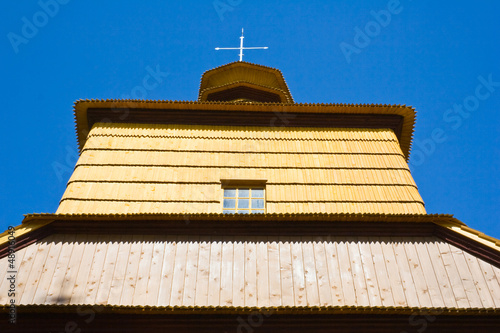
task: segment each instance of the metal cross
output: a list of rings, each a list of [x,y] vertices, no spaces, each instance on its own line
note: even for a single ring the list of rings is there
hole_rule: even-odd
[[[240,50],[239,56],[239,60],[240,62],[243,61],[243,50],[250,49],[268,49],[268,47],[243,47],[244,34],[243,36],[244,31],[242,27],[242,35],[240,38],[240,47],[238,48],[222,48],[216,47],[215,50]]]

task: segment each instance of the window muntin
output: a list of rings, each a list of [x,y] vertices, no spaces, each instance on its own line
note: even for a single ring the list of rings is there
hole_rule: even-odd
[[[262,187],[240,187],[242,188],[233,187],[231,188],[223,188],[223,214],[233,214],[235,213],[246,214],[265,213],[265,189]]]

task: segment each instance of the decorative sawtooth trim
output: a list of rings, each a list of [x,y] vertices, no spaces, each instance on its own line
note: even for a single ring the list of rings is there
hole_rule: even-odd
[[[98,198],[85,198],[69,197],[65,197],[60,200],[60,203],[70,200],[75,201],[109,202],[144,202],[167,203],[220,203],[220,200],[163,200],[141,199],[120,199],[108,198],[104,199]],[[294,200],[293,201],[289,200],[266,200],[267,203],[281,204],[286,203],[355,203],[392,204],[392,203],[403,204],[408,203],[406,204],[413,203],[420,204],[425,207],[424,201],[412,200],[413,201],[405,200],[394,201],[386,200],[385,201],[379,200],[304,200],[300,201]]]
[[[322,315],[355,313],[370,314],[390,314],[413,315],[421,313],[432,315],[453,316],[466,314],[467,315],[485,315],[500,314],[500,308],[462,308],[440,307],[395,307],[373,306],[277,306],[267,307],[245,306],[164,306],[105,305],[99,305],[99,313],[148,314],[199,314],[203,313],[210,314],[253,314],[257,313],[290,314],[309,314],[313,313]],[[21,304],[16,306],[25,313],[43,313],[47,312],[54,313],[77,313],[77,310],[86,307],[96,305],[93,303],[81,303],[68,305],[58,304]],[[0,313],[6,313],[9,311],[9,305],[0,305]]]
[[[211,102],[184,102],[156,100],[111,100],[82,100],[76,101],[74,105],[75,127],[79,148],[82,149],[85,143],[88,134],[90,130],[87,127],[87,109],[92,103],[94,107],[115,108],[123,108],[128,109],[133,108],[162,109],[170,105],[183,110],[198,109],[201,107],[206,111],[215,110],[234,111],[281,112],[318,113],[351,114],[367,114],[372,115],[376,114],[395,115],[403,116],[402,131],[403,135],[401,137],[400,146],[408,162],[409,159],[416,115],[414,108],[406,106],[396,105],[391,105],[327,104],[320,105],[316,104],[295,104],[255,103],[251,104],[245,103]],[[133,107],[125,105],[127,103],[134,103]],[[374,112],[369,109],[380,109]]]
[[[138,184],[195,184],[218,185],[223,183],[220,181],[155,181],[131,180],[118,180],[78,179],[68,181],[67,185],[74,183],[114,183],[121,184],[119,183]],[[294,186],[298,185],[317,186],[325,186],[329,185],[338,186],[384,186],[407,187],[412,187],[418,189],[417,185],[409,183],[339,183],[327,182],[319,183],[303,182],[305,183],[293,182],[286,183],[282,182],[266,182],[267,186],[271,185],[276,186]],[[292,201],[295,202],[301,202],[299,201]]]
[[[203,153],[238,154],[259,154],[268,155],[272,154],[277,155],[366,155],[371,156],[375,155],[380,156],[400,156],[404,158],[404,154],[400,153],[389,152],[385,153],[361,152],[348,152],[350,153],[342,152],[295,152],[273,151],[245,151],[229,150],[225,151],[221,150],[201,150],[167,149],[158,149],[150,148],[152,149],[142,148],[108,148],[93,147],[89,148],[84,148],[81,152],[81,154],[86,151],[128,151],[151,152],[168,152],[191,153]]]
[[[108,198],[104,199],[98,198],[88,198],[68,197],[64,197],[60,200],[60,204],[61,203],[68,200],[79,201],[88,201],[105,202],[109,201],[110,202],[146,202],[167,203],[220,203],[220,200],[164,200],[142,199],[118,199]]]
[[[87,137],[123,137],[128,138],[132,137],[143,138],[167,138],[184,139],[221,140],[249,140],[276,141],[282,140],[283,141],[337,141],[342,142],[346,141],[355,142],[397,142],[397,140],[391,139],[331,139],[309,138],[262,138],[240,137],[222,137],[224,136],[216,137],[210,137],[198,136],[194,137],[186,136],[154,135],[111,134],[92,134]]]

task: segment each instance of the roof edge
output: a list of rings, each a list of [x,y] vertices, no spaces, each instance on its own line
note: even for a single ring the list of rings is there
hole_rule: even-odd
[[[294,307],[288,306],[263,307],[205,306],[136,306],[84,304],[67,305],[49,304],[25,305],[21,304],[16,306],[25,313],[31,312],[38,313],[43,313],[47,312],[54,313],[74,313],[83,307],[93,307],[100,313],[108,314],[112,313],[125,314],[148,314],[152,315],[159,314],[170,314],[174,315],[179,314],[236,314],[262,313],[279,315],[282,314],[317,314],[321,315],[344,314],[370,314],[374,315],[385,314],[410,315],[422,313],[447,316],[460,315],[487,315],[500,314],[500,308],[459,308],[437,307],[433,308],[425,307],[390,307],[376,306],[372,307],[368,306],[298,306]],[[0,313],[7,313],[10,309],[10,305],[0,305]]]
[[[267,103],[255,102],[250,104],[243,102],[210,102],[188,101],[156,100],[91,99],[81,99],[74,102],[75,129],[80,152],[86,141],[87,136],[90,131],[87,114],[88,108],[96,108],[111,109],[112,115],[126,118],[131,111],[135,109],[162,110],[199,110],[200,108],[204,111],[234,111],[267,112],[282,114],[293,113],[301,113],[305,114],[312,113],[344,114],[361,115],[365,114],[372,115],[394,115],[402,117],[400,145],[408,163],[410,154],[416,117],[416,110],[410,106],[395,104],[360,104],[326,103]],[[119,108],[126,111],[122,114],[117,114]]]
[[[459,228],[466,225],[451,215],[447,214],[378,214],[320,213],[286,214],[257,214],[259,215],[210,213],[188,214],[151,213],[145,214],[65,214],[41,213],[39,214],[27,214],[20,225],[15,227],[15,236],[19,237],[35,231],[48,225],[55,221],[79,221],[86,220],[107,221],[111,220],[118,221],[136,220],[137,221],[145,220],[182,221],[196,220],[201,221],[265,221],[288,222],[292,221],[301,222],[313,221],[344,222],[352,222],[356,221],[398,223],[405,222],[410,222],[433,223],[450,228]],[[0,246],[4,245],[9,242],[8,237],[8,229],[0,235]],[[496,239],[499,251],[500,251],[500,241]]]

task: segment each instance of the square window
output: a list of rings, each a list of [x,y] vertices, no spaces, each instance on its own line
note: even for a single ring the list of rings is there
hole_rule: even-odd
[[[236,189],[224,189],[224,196],[225,198],[229,197],[234,198],[236,197]]]
[[[249,198],[249,195],[250,189],[246,188],[241,188],[243,189],[238,189],[238,197],[241,198]]]
[[[238,199],[238,206],[239,210],[240,208],[242,209],[246,209],[250,208],[249,205],[249,199],[240,199],[242,198]]]
[[[224,214],[232,214],[236,213],[243,214],[254,214],[256,213],[261,214],[265,213],[265,188],[261,186],[257,187],[251,187],[247,186],[239,187],[223,188],[223,205],[222,209]]]
[[[256,188],[252,189],[252,198],[264,198],[264,189],[262,188]]]
[[[252,209],[263,209],[264,207],[264,199],[252,199]]]
[[[236,200],[234,199],[224,199],[223,208],[234,208],[232,209],[236,208]]]

